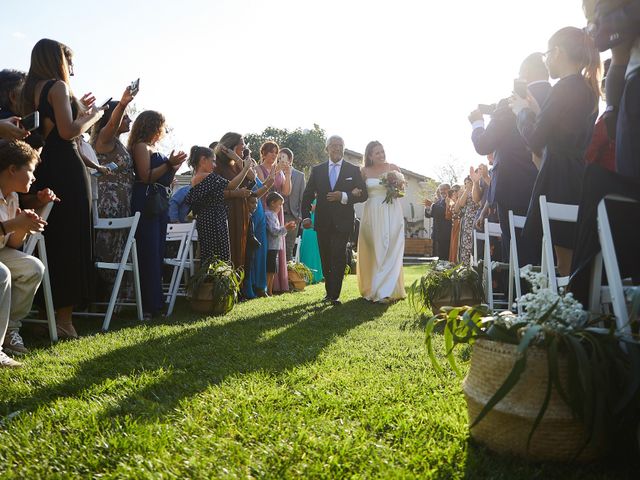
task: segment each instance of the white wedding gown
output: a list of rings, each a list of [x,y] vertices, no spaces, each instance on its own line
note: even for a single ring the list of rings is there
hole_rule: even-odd
[[[358,284],[361,295],[370,301],[393,300],[402,299],[406,297],[403,274],[403,260],[405,240],[404,231],[405,230],[403,212],[399,200],[395,199],[389,204],[384,202],[386,190],[378,178],[366,179],[368,199],[364,204],[364,208],[361,220],[358,240],[357,273]]]

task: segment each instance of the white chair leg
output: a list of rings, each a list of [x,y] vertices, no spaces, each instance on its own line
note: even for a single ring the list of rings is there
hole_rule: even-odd
[[[589,311],[594,312],[602,312],[601,295],[603,264],[602,254],[600,251],[594,259],[592,266],[589,299]]]
[[[142,300],[140,278],[138,263],[138,259],[136,242],[134,240],[131,250],[132,264],[134,285],[135,297],[137,310],[138,320],[143,322],[143,313]]]
[[[110,323],[115,307],[120,289],[121,284],[124,273],[124,266],[121,265],[117,272],[114,284],[110,298],[107,310],[103,322],[102,331],[105,332],[108,330]]]
[[[43,291],[45,299],[45,308],[47,317],[50,340],[53,344],[58,340],[55,316],[55,311],[52,296],[51,283],[49,273],[46,249],[44,237],[40,237],[37,244],[39,257],[42,262],[46,267],[43,278]]]

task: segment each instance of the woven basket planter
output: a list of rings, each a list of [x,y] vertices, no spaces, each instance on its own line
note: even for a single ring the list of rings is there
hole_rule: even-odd
[[[431,300],[431,308],[435,315],[440,311],[440,308],[448,306],[453,307],[459,307],[469,305],[476,305],[482,302],[482,299],[475,296],[473,290],[469,287],[463,284],[460,288],[458,301],[454,300],[453,292],[449,292],[436,298]]]
[[[570,409],[553,387],[548,407],[532,438],[530,446],[527,451],[527,440],[546,393],[548,374],[547,354],[544,349],[530,347],[527,351],[527,366],[518,383],[471,431],[471,437],[498,453],[514,454],[535,461],[567,461],[575,459],[580,462],[593,461],[604,453],[603,441],[596,441],[584,449],[578,458],[574,458],[585,443],[586,435],[582,423],[574,419]],[[467,401],[470,423],[476,418],[482,409],[508,376],[516,360],[516,346],[487,340],[479,340],[474,343],[469,372],[463,383],[463,390]],[[564,386],[567,382],[567,361],[562,358],[559,362],[559,377]]]
[[[214,315],[221,315],[227,313],[228,309],[228,299],[213,298],[213,284],[204,282],[194,291],[190,292],[189,299],[191,308],[196,312],[213,314]]]
[[[306,288],[306,283],[304,279],[300,276],[298,272],[292,269],[288,269],[288,273],[289,283],[292,288],[297,291],[302,291]]]

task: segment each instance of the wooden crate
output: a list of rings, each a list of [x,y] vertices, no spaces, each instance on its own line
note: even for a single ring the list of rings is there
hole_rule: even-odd
[[[405,245],[404,256],[432,256],[432,239],[412,238],[405,238]]]

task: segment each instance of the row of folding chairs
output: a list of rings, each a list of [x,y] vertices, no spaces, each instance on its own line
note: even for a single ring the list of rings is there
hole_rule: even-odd
[[[113,219],[105,219],[94,216],[94,231],[111,231],[120,230],[128,232],[121,259],[114,262],[96,262],[97,269],[114,271],[116,274],[109,301],[105,303],[96,303],[91,306],[97,310],[105,309],[105,312],[91,311],[73,312],[77,316],[103,317],[102,331],[107,331],[117,307],[135,306],[138,320],[143,321],[143,314],[137,246],[135,236],[141,215],[137,211],[133,216]],[[169,224],[167,228],[167,244],[178,242],[177,255],[164,259],[164,264],[172,268],[171,280],[164,292],[168,316],[173,313],[177,296],[186,293],[187,271],[193,275],[193,247],[192,243],[195,233],[195,221],[183,224]],[[37,255],[46,268],[42,284],[45,305],[46,319],[28,318],[24,322],[42,323],[47,325],[51,343],[58,341],[50,278],[47,259],[45,239],[41,232],[29,236],[22,250],[29,255]],[[132,272],[134,299],[124,299],[122,293],[124,272]],[[50,202],[39,212],[42,218],[47,219],[53,207],[53,202]]]
[[[607,208],[606,200],[638,203],[632,200],[617,196],[607,196],[599,202],[597,217],[598,231],[601,251],[596,258],[592,269],[589,311],[607,313],[610,305],[616,318],[617,327],[626,332],[630,332],[629,318],[627,306],[627,301],[640,287],[625,284],[620,274]],[[514,301],[514,293],[516,299],[522,297],[516,230],[522,231],[526,217],[515,215],[509,210],[509,226],[510,232],[509,263],[491,262],[490,237],[501,237],[500,225],[485,220],[484,232],[474,232],[474,251],[471,263],[478,265],[480,258],[477,247],[477,240],[484,240],[483,256],[483,283],[485,287],[486,303],[493,309],[497,302],[492,288],[493,270],[507,266],[509,270],[508,279],[508,308],[512,308]],[[548,288],[557,293],[559,289],[567,287],[569,283],[569,277],[558,276],[554,259],[550,221],[576,223],[578,218],[578,206],[548,202],[545,195],[539,198],[543,234],[541,264],[538,269],[548,278]],[[602,280],[603,266],[608,285],[603,285]],[[517,312],[522,313],[520,305],[516,303]]]

